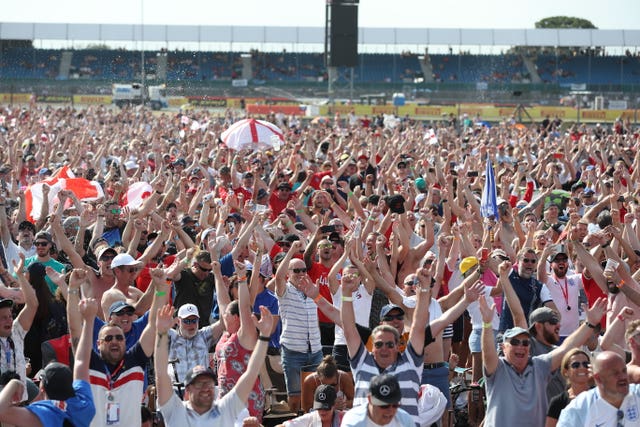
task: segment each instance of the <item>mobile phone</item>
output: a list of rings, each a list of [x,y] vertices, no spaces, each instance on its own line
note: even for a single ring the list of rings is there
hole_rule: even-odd
[[[435,173],[435,169],[433,168],[428,168],[428,172],[433,173]]]
[[[483,262],[487,261],[489,256],[489,249],[485,248],[483,248],[481,252],[481,257],[480,261]]]
[[[478,177],[479,175],[478,171],[470,171],[467,173],[467,177]]]
[[[554,153],[553,156],[556,159],[561,159],[565,156],[561,153]]]
[[[331,225],[320,226],[320,233],[330,233],[335,232],[335,226]]]

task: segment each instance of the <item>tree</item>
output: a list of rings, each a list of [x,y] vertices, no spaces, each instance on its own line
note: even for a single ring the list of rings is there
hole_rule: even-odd
[[[591,21],[585,19],[574,17],[560,16],[551,17],[545,18],[535,23],[535,28],[540,29],[598,29]]]

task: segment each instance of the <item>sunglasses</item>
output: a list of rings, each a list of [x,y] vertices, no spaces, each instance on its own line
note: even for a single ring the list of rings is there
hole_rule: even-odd
[[[186,325],[189,325],[198,323],[199,319],[197,318],[191,318],[193,319],[185,318],[187,319],[182,319],[182,323]]]
[[[392,408],[396,409],[400,407],[400,404],[396,404],[398,403],[394,404],[384,405],[377,406],[382,409],[387,409]]]
[[[318,245],[319,250],[320,249],[329,248],[331,248],[332,250],[333,246],[332,244],[321,244],[323,245]]]
[[[524,263],[528,263],[533,264],[537,263],[537,259],[535,259],[523,258],[522,261]]]
[[[381,320],[389,322],[395,320],[400,320],[400,321],[404,320],[404,315],[399,314],[397,315],[385,315]]]
[[[294,273],[298,274],[302,273],[306,273],[307,272],[307,268],[293,268],[290,270]]]
[[[510,259],[510,258],[506,256],[499,255],[495,257],[502,261],[509,261]]]
[[[132,316],[133,316],[135,312],[132,310],[123,310],[123,311],[112,313],[115,315],[119,317],[121,317],[125,315]]]
[[[119,342],[124,341],[124,335],[120,334],[115,334],[117,335],[107,335],[101,340],[105,342],[110,342],[114,340],[119,341]]]
[[[119,214],[121,213],[121,209],[112,209],[109,211],[113,214]]]
[[[35,244],[33,245],[37,246],[41,246],[43,247],[48,245],[50,243],[47,241],[37,241],[33,243]]]
[[[376,342],[374,342],[374,347],[378,349],[383,348],[381,347],[385,346],[390,349],[394,348],[396,345],[397,344],[393,341],[388,341],[386,342],[380,341]]]
[[[202,382],[198,383],[194,383],[190,385],[196,390],[200,390],[204,389],[207,390],[211,390],[215,389],[215,383],[213,382]]]
[[[568,258],[566,257],[556,257],[554,260],[554,262],[558,263],[559,262],[567,262],[568,260]]]
[[[199,264],[196,264],[199,269],[204,272],[208,272],[212,271],[212,268],[207,268],[203,267]]]
[[[526,339],[521,340],[516,338],[512,338],[509,342],[510,345],[513,346],[521,346],[528,347],[530,344],[530,340]]]
[[[573,369],[577,369],[581,367],[585,368],[589,368],[590,364],[591,363],[587,361],[579,362],[575,361],[577,362],[573,362],[568,366]]]

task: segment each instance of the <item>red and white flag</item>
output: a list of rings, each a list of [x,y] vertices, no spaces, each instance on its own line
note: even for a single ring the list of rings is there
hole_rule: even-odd
[[[28,221],[35,222],[40,218],[44,196],[42,191],[44,183],[50,187],[48,196],[49,206],[48,214],[52,213],[55,205],[58,200],[57,196],[60,190],[68,190],[74,193],[78,199],[87,201],[94,200],[104,197],[103,189],[97,181],[92,181],[82,178],[76,178],[74,174],[70,171],[68,166],[65,165],[48,179],[32,185],[25,190],[25,207]]]

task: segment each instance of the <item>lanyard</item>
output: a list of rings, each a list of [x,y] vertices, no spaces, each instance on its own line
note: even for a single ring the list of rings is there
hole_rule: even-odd
[[[105,362],[105,368],[108,385],[108,389],[112,391],[115,380],[118,376],[124,365],[124,357],[112,373],[110,372],[108,367]]]
[[[566,310],[569,311],[571,310],[571,306],[569,304],[568,280],[568,279],[565,276],[564,288],[561,283],[557,278],[555,283],[559,286],[566,304]]]
[[[16,357],[13,340],[7,336],[6,341],[0,340],[0,344],[5,355],[6,365],[8,369],[11,369],[11,362],[13,358],[13,371],[16,372]]]

